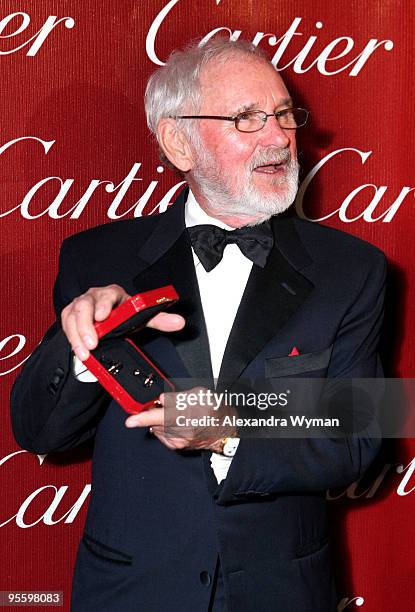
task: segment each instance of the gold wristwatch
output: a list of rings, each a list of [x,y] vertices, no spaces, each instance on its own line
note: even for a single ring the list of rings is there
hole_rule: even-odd
[[[233,457],[237,450],[239,443],[240,439],[236,437],[224,437],[220,442],[221,446],[218,452],[223,455],[227,457]]]

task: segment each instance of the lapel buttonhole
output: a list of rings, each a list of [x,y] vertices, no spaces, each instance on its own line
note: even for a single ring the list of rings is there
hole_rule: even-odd
[[[285,282],[281,282],[281,286],[292,295],[297,295],[297,292],[291,287],[286,283]]]

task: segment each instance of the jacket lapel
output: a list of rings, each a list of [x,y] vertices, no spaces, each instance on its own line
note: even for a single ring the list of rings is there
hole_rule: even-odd
[[[313,284],[298,271],[312,262],[296,231],[293,218],[273,217],[273,227],[275,244],[265,267],[261,268],[254,264],[230,334],[222,362],[219,378],[218,386],[225,384],[227,388],[238,378],[247,366],[299,308],[313,288]]]
[[[180,194],[179,198],[167,212],[161,215],[158,223],[146,242],[139,251],[139,271],[133,282],[138,291],[145,291],[169,284],[174,286],[180,297],[179,301],[172,310],[186,318],[186,327],[178,332],[162,335],[167,350],[166,343],[173,344],[177,359],[181,359],[184,368],[178,370],[183,372],[183,377],[191,377],[200,381],[212,378],[209,344],[189,237],[185,228],[184,215],[184,206],[187,195],[186,191]],[[163,370],[163,351],[157,351],[157,361]]]
[[[296,231],[293,218],[288,217],[273,217],[275,244],[265,268],[253,267],[226,346],[219,376],[219,385],[226,381],[227,386],[236,380],[248,365],[299,308],[313,288],[313,283],[299,272],[312,262]],[[186,318],[186,326],[182,331],[162,336],[166,352],[171,358],[173,350],[182,367],[177,370],[201,382],[212,379],[209,344],[190,243],[185,227],[184,212],[187,190],[183,190],[174,204],[167,212],[160,215],[156,226],[138,252],[136,275],[133,281],[136,291],[144,291],[173,283],[181,299],[173,310]],[[163,351],[157,350],[157,361],[163,370]]]

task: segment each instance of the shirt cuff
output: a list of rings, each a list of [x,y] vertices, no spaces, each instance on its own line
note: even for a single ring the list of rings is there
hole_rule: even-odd
[[[75,355],[73,357],[72,372],[76,379],[80,382],[84,383],[97,382],[97,378],[87,369],[82,361]]]

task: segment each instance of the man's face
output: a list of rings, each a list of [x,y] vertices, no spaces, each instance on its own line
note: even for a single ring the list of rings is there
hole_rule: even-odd
[[[274,117],[269,117],[263,129],[254,133],[238,132],[233,121],[197,120],[200,138],[195,141],[194,164],[188,176],[189,183],[199,200],[203,200],[208,212],[222,216],[239,216],[250,217],[249,222],[259,222],[286,209],[294,200],[298,183],[298,164],[296,158],[295,130],[282,130]],[[222,64],[213,61],[206,68],[201,77],[202,105],[199,114],[233,116],[245,110],[262,110],[268,113],[292,106],[289,94],[281,78],[273,67],[262,61],[244,57],[240,59],[232,59]]]

